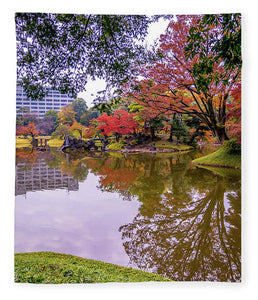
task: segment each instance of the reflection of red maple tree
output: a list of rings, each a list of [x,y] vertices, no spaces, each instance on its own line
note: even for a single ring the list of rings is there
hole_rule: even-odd
[[[135,181],[139,176],[142,170],[140,166],[137,166],[129,161],[125,161],[117,160],[119,161],[109,158],[105,161],[104,166],[100,161],[93,159],[87,158],[87,164],[93,171],[97,173],[100,177],[99,183],[106,187],[111,185],[114,189],[126,191]]]
[[[23,163],[25,162],[32,163],[36,162],[37,158],[37,153],[39,153],[39,151],[35,150],[21,149],[16,149],[16,163]]]
[[[110,169],[108,166],[106,166],[99,172],[101,176],[100,179],[100,184],[105,185],[103,186],[113,185],[115,189],[123,190],[127,190],[132,183],[133,183],[137,176],[137,173],[133,170],[123,167],[119,169],[115,170]]]

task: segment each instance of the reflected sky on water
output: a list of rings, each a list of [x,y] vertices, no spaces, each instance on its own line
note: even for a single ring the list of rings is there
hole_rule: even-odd
[[[211,168],[200,168],[192,165],[191,160],[195,157],[203,154],[206,150],[183,153],[131,154],[73,153],[68,155],[53,149],[44,153],[21,149],[17,150],[16,165],[15,243],[15,252],[42,251],[51,251],[71,254],[158,273],[178,281],[194,281],[198,280],[211,281],[240,281],[241,275],[240,249],[241,243],[241,174],[239,170]]]

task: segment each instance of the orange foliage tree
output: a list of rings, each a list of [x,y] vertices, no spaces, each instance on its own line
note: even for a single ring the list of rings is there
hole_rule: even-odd
[[[226,124],[226,129],[230,138],[231,138],[235,137],[240,145],[241,143],[241,84],[239,83],[233,93],[232,92],[233,101],[232,103],[228,103],[227,106],[228,112],[226,116],[227,121]]]
[[[69,129],[72,131],[77,131],[79,132],[81,139],[83,136],[83,134],[86,129],[83,125],[79,123],[75,120],[74,121],[72,125]]]
[[[23,136],[31,135],[32,139],[33,138],[36,136],[38,136],[39,132],[37,131],[34,123],[30,123],[26,126],[21,126],[17,127],[16,131],[16,135],[25,135]]]
[[[176,112],[182,114],[186,114],[198,117],[206,125],[221,144],[227,137],[225,128],[226,118],[226,106],[231,94],[236,90],[237,86],[241,79],[241,68],[236,68],[229,73],[225,65],[223,59],[217,57],[212,46],[211,36],[218,36],[223,34],[222,29],[219,24],[206,26],[205,31],[200,30],[196,34],[201,35],[201,50],[193,55],[189,58],[186,51],[188,44],[190,34],[197,26],[200,16],[194,15],[180,15],[174,20],[170,22],[165,34],[160,36],[160,44],[158,51],[160,59],[150,65],[143,66],[140,71],[141,75],[144,79],[132,82],[130,89],[132,95],[139,104],[147,106],[157,114],[165,114],[171,112]],[[206,63],[199,64],[205,57],[209,58]]]

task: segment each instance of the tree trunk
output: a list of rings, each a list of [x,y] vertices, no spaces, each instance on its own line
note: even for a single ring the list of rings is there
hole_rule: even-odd
[[[170,134],[168,140],[169,142],[173,142],[173,127],[171,123],[170,128]]]
[[[119,142],[120,134],[116,133],[115,134],[116,142]]]
[[[216,126],[215,129],[215,136],[216,138],[218,143],[223,144],[224,141],[229,139],[226,133],[225,128],[226,127],[220,127]]]
[[[153,126],[150,126],[151,140],[154,141],[155,139],[155,130]]]

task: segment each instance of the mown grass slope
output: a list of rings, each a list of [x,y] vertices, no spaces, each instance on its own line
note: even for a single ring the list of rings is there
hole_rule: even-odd
[[[237,168],[240,169],[241,167],[241,155],[237,154],[229,154],[224,148],[220,148],[219,150],[205,156],[198,158],[194,160],[193,161],[194,164],[206,165],[210,166],[225,167]]]
[[[62,283],[93,283],[116,282],[130,282],[153,281],[171,281],[171,280],[161,276],[143,271],[103,262],[79,257],[75,256],[51,252],[30,252],[28,253],[19,253],[15,254],[15,282],[37,283],[48,284],[53,283],[57,284]]]

